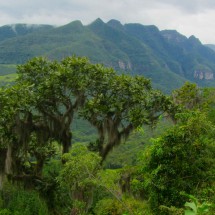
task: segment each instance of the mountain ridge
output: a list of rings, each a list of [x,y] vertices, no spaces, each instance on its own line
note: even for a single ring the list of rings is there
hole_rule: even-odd
[[[107,66],[112,67],[118,71],[133,74],[143,75],[148,78],[152,79],[153,84],[164,91],[168,91],[181,86],[186,80],[198,83],[201,86],[215,86],[215,52],[211,49],[203,45],[195,36],[187,37],[174,30],[166,30],[160,31],[155,25],[144,25],[137,23],[120,24],[120,21],[113,19],[106,23],[99,18],[87,25],[83,25],[81,21],[77,20],[61,26],[41,25],[29,25],[25,24],[9,25],[0,27],[0,65],[9,64],[17,64],[24,63],[31,58],[37,56],[44,56],[53,59],[61,59],[67,56],[74,55],[87,57],[94,63],[101,63]]]

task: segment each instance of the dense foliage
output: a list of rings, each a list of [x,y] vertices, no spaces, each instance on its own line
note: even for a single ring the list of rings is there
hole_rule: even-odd
[[[150,199],[151,204],[156,210],[160,205],[182,207],[184,203],[184,196],[180,194],[183,192],[199,196],[211,201],[210,197],[215,194],[214,185],[214,157],[215,153],[214,140],[214,126],[208,121],[204,115],[199,112],[193,112],[195,113],[183,114],[180,115],[180,122],[175,126],[165,132],[162,136],[155,140],[153,146],[148,155],[143,161],[143,174],[145,173],[144,181],[145,181],[144,185]],[[210,196],[204,196],[207,192]]]
[[[70,214],[74,215],[95,214],[135,215],[184,214],[184,203],[198,214],[205,212],[212,215],[214,211],[215,195],[214,177],[215,173],[215,152],[214,137],[215,133],[214,114],[214,89],[202,89],[191,83],[187,83],[181,88],[173,92],[171,96],[166,96],[160,91],[153,89],[149,80],[141,76],[132,77],[128,75],[117,74],[113,69],[90,63],[88,59],[72,56],[59,61],[51,61],[44,58],[34,58],[17,68],[18,78],[14,85],[4,88],[0,88],[0,196],[0,214]],[[77,121],[85,131],[85,136],[77,132]],[[152,142],[148,140],[153,136]]]

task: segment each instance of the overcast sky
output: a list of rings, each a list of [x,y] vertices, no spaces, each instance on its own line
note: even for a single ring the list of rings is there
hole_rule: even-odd
[[[63,25],[75,20],[80,20],[85,25],[90,23],[99,17],[105,22],[109,21],[111,19],[118,19],[122,24],[127,23],[140,23],[144,25],[156,25],[160,30],[167,29],[175,29],[188,37],[194,34],[203,43],[211,43],[215,44],[215,0],[0,0],[0,26],[17,23],[40,24],[44,24]]]

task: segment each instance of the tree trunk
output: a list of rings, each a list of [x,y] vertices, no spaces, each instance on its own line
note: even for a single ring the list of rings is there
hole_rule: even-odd
[[[2,190],[5,177],[5,174],[4,173],[0,173],[0,192]]]
[[[68,153],[70,148],[71,144],[72,135],[71,132],[67,132],[66,130],[62,136],[62,143],[63,147],[62,154]]]
[[[42,175],[43,168],[45,160],[45,157],[41,157],[37,156],[36,158],[37,162],[35,168],[35,172],[36,176],[41,177]]]
[[[5,165],[7,153],[7,149],[6,149],[2,148],[4,149],[0,149],[0,190],[2,190],[3,185],[5,177]]]
[[[10,145],[8,145],[7,154],[6,153],[5,168],[5,173],[8,174],[12,174],[12,146]]]

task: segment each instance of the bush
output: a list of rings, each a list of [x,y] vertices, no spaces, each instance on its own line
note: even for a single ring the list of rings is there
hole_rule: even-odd
[[[95,208],[94,211],[96,215],[113,215],[111,214],[118,215],[122,215],[123,213],[123,205],[121,203],[114,199],[103,199],[101,200],[97,203]]]
[[[184,196],[180,195],[181,191],[195,195],[199,198],[203,195],[203,191],[214,186],[214,181],[213,177],[214,173],[215,163],[214,156],[215,158],[214,135],[214,127],[204,115],[199,112],[193,112],[195,113],[184,114],[180,117],[181,122],[169,130],[159,138],[154,141],[154,144],[146,156],[143,160],[143,165],[141,168],[144,185],[151,203],[151,208],[155,209],[155,213],[162,214],[167,214],[160,211],[157,211],[161,205],[169,207],[173,206],[179,208],[183,207],[186,200]],[[210,197],[204,192],[204,198]]]
[[[0,209],[0,215],[12,215],[12,213],[7,209]]]
[[[152,215],[149,206],[146,202],[140,201],[133,198],[124,198],[120,201],[116,199],[103,199],[99,201],[94,209],[94,213],[97,215],[141,215]]]
[[[48,210],[46,205],[44,201],[40,198],[38,193],[35,191],[26,191],[20,188],[18,188],[9,184],[7,184],[1,193],[2,199],[2,209],[4,209],[0,211],[0,214],[4,214],[23,215],[48,215]]]

